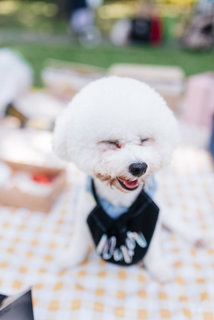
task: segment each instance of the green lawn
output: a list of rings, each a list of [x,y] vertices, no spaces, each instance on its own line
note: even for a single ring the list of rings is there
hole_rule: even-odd
[[[71,43],[63,44],[25,43],[16,44],[9,43],[2,45],[18,51],[24,56],[26,60],[30,62],[33,67],[35,74],[35,86],[41,86],[40,77],[40,73],[45,64],[45,61],[49,58],[60,59],[60,60],[90,64],[107,68],[112,64],[121,62],[122,63],[140,63],[160,65],[176,65],[182,67],[188,77],[188,75],[214,70],[214,51],[206,52],[188,52],[180,49],[163,47],[156,48],[146,47],[136,47],[116,48],[112,46],[104,46],[93,49],[87,49]]]
[[[154,48],[145,46],[140,46],[121,48],[117,48],[110,45],[106,45],[93,49],[89,49],[83,48],[73,43],[67,32],[68,26],[68,21],[62,19],[56,18],[57,8],[53,1],[48,2],[40,1],[0,0],[0,47],[7,47],[19,51],[30,63],[34,69],[36,86],[41,86],[40,73],[44,66],[47,59],[52,58],[67,61],[85,63],[108,68],[111,64],[120,62],[133,63],[139,63],[161,65],[176,65],[182,67],[188,77],[188,75],[214,70],[214,51],[206,52],[190,52],[170,46]],[[104,25],[104,21],[102,21],[102,28]]]

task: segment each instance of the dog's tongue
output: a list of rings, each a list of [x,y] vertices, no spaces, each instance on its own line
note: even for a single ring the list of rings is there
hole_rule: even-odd
[[[138,186],[138,180],[137,179],[133,181],[129,181],[122,179],[121,179],[123,183],[124,183],[126,187],[131,189],[132,188],[136,188],[134,187]]]

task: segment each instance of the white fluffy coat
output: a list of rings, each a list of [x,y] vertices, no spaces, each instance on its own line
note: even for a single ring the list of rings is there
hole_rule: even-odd
[[[73,99],[56,123],[53,144],[54,150],[58,156],[68,161],[75,163],[78,168],[94,178],[98,195],[115,205],[130,206],[140,192],[142,185],[146,183],[150,175],[167,165],[170,161],[171,155],[178,141],[179,134],[176,121],[172,113],[161,96],[146,84],[129,78],[109,77],[93,82],[81,90]],[[88,215],[95,205],[84,186],[79,201],[76,224],[72,244],[60,260],[64,267],[71,266],[81,263],[86,257],[91,240],[86,221]],[[157,280],[164,281],[169,280],[172,276],[172,271],[163,258],[160,246],[160,232],[162,220],[166,216],[162,211],[150,247],[144,259],[144,265]],[[166,225],[188,239],[193,242],[197,241],[199,234],[189,235],[189,229],[180,221],[172,221],[175,219],[167,216],[165,220]],[[140,178],[133,177],[129,170],[129,164],[143,162],[148,166],[146,171]],[[136,181],[137,189],[129,191],[124,190],[118,182],[118,178],[128,184],[131,181]]]

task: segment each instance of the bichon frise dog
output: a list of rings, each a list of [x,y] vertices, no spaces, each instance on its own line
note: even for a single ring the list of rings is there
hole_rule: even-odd
[[[85,260],[92,238],[97,252],[104,260],[123,265],[129,265],[142,261],[151,274],[160,281],[166,281],[172,277],[171,269],[166,263],[162,255],[160,240],[160,232],[163,214],[152,200],[153,193],[155,188],[154,173],[169,163],[172,152],[178,141],[178,130],[175,118],[160,95],[147,85],[134,79],[115,77],[108,77],[90,83],[76,95],[56,123],[54,135],[53,146],[57,155],[64,159],[72,162],[87,175],[87,182],[83,189],[78,202],[77,219],[72,243],[60,261],[64,267],[77,265]],[[168,216],[164,222],[168,227],[178,232],[191,241],[197,241],[196,235],[189,239],[189,229],[180,222],[172,221]]]

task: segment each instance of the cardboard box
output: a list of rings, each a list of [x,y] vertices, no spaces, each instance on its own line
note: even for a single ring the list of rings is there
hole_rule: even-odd
[[[36,173],[48,175],[49,177],[54,178],[50,184],[50,190],[49,194],[39,195],[24,192],[16,187],[11,188],[7,188],[3,186],[0,186],[0,204],[3,205],[10,206],[27,208],[34,211],[40,211],[49,212],[57,197],[63,190],[66,185],[66,173],[65,169],[54,168],[50,168],[19,163],[8,161],[3,161],[11,168],[13,172],[26,172],[32,174],[36,174]]]
[[[184,79],[185,81],[184,73],[182,69],[176,66],[160,66],[139,64],[127,64],[115,64],[110,67],[108,71],[108,75],[115,75],[123,77],[129,77],[137,79],[146,83],[155,89],[164,98],[171,109],[175,111],[179,110],[180,103],[183,95],[184,87]]]
[[[44,84],[48,90],[54,95],[58,97],[62,98],[66,100],[70,100],[79,90],[92,81],[100,78],[104,76],[106,71],[104,69],[94,66],[84,64],[67,62],[59,61],[60,60],[49,59],[46,64],[46,66],[42,72],[42,79]]]

